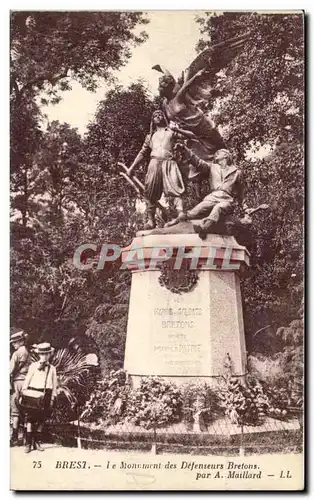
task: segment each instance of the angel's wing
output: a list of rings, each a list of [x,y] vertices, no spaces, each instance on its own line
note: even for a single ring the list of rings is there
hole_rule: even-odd
[[[213,76],[228,64],[237,54],[243,47],[250,35],[250,31],[244,34],[234,37],[213,45],[202,52],[195,58],[189,67],[187,77],[190,78],[201,69],[205,69],[207,74],[211,74]]]
[[[184,79],[186,81],[192,78],[195,74],[201,70],[204,70],[202,77],[194,81],[189,89],[189,97],[196,99],[204,94],[204,88],[208,87],[213,84],[215,76],[220,70],[227,66],[230,61],[239,53],[250,36],[250,32],[245,33],[245,34],[234,37],[213,45],[206,49],[197,56],[185,72]]]

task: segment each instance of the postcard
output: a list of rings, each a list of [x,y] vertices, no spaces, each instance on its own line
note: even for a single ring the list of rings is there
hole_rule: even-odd
[[[10,153],[11,239],[10,418],[11,490],[244,490],[304,490],[304,299],[304,272],[304,11],[23,11],[10,12]]]

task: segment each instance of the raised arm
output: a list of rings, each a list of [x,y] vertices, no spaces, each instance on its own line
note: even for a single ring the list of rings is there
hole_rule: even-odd
[[[205,69],[203,68],[196,73],[189,79],[185,82],[176,94],[175,99],[176,99],[180,102],[183,102],[186,94],[190,87],[195,81],[198,78],[204,73]]]
[[[208,172],[209,173],[211,169],[211,163],[207,162],[203,160],[191,150],[186,146],[183,144],[178,144],[175,149],[183,150],[185,156],[188,161],[199,170],[204,170]]]
[[[171,122],[170,125],[170,129],[173,130],[176,134],[186,138],[196,138],[195,134],[192,131],[186,130],[179,128],[177,124],[173,122]]]

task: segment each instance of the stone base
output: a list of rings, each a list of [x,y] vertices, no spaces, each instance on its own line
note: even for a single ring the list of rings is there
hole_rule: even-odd
[[[242,245],[251,246],[252,242],[251,224],[245,224],[238,219],[232,216],[225,218],[225,221],[218,224],[212,229],[215,231],[207,236],[210,238],[215,234],[219,234],[221,236],[234,236],[239,244]],[[173,226],[158,228],[147,230],[142,229],[137,232],[136,236],[158,235],[175,234],[196,234],[192,225],[200,222],[199,218],[194,220],[181,222]]]
[[[139,385],[141,377],[154,375],[168,379],[181,384],[197,379],[203,380],[213,385],[217,385],[219,378],[229,370],[236,376],[244,378],[246,371],[246,355],[239,275],[240,265],[248,265],[248,257],[245,247],[240,247],[232,237],[223,237],[216,235],[208,235],[205,241],[200,240],[195,234],[159,235],[150,235],[136,238],[136,247],[142,250],[147,267],[141,270],[133,271],[129,310],[124,368],[130,375],[135,386]],[[221,250],[231,247],[233,268],[202,267],[197,270],[198,280],[196,284],[190,291],[183,293],[174,293],[159,282],[160,270],[157,266],[148,266],[150,251],[156,246],[163,248],[171,247],[175,238],[177,248],[189,246],[192,250],[197,246],[205,250],[212,245]]]

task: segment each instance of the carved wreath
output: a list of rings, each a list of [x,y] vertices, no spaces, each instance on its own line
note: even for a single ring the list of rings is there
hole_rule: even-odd
[[[168,261],[161,264],[160,269],[160,275],[158,279],[161,286],[165,287],[173,293],[181,294],[182,293],[186,293],[192,290],[195,286],[198,280],[198,271],[189,268],[187,264],[182,264],[180,269],[174,269],[174,261]]]

